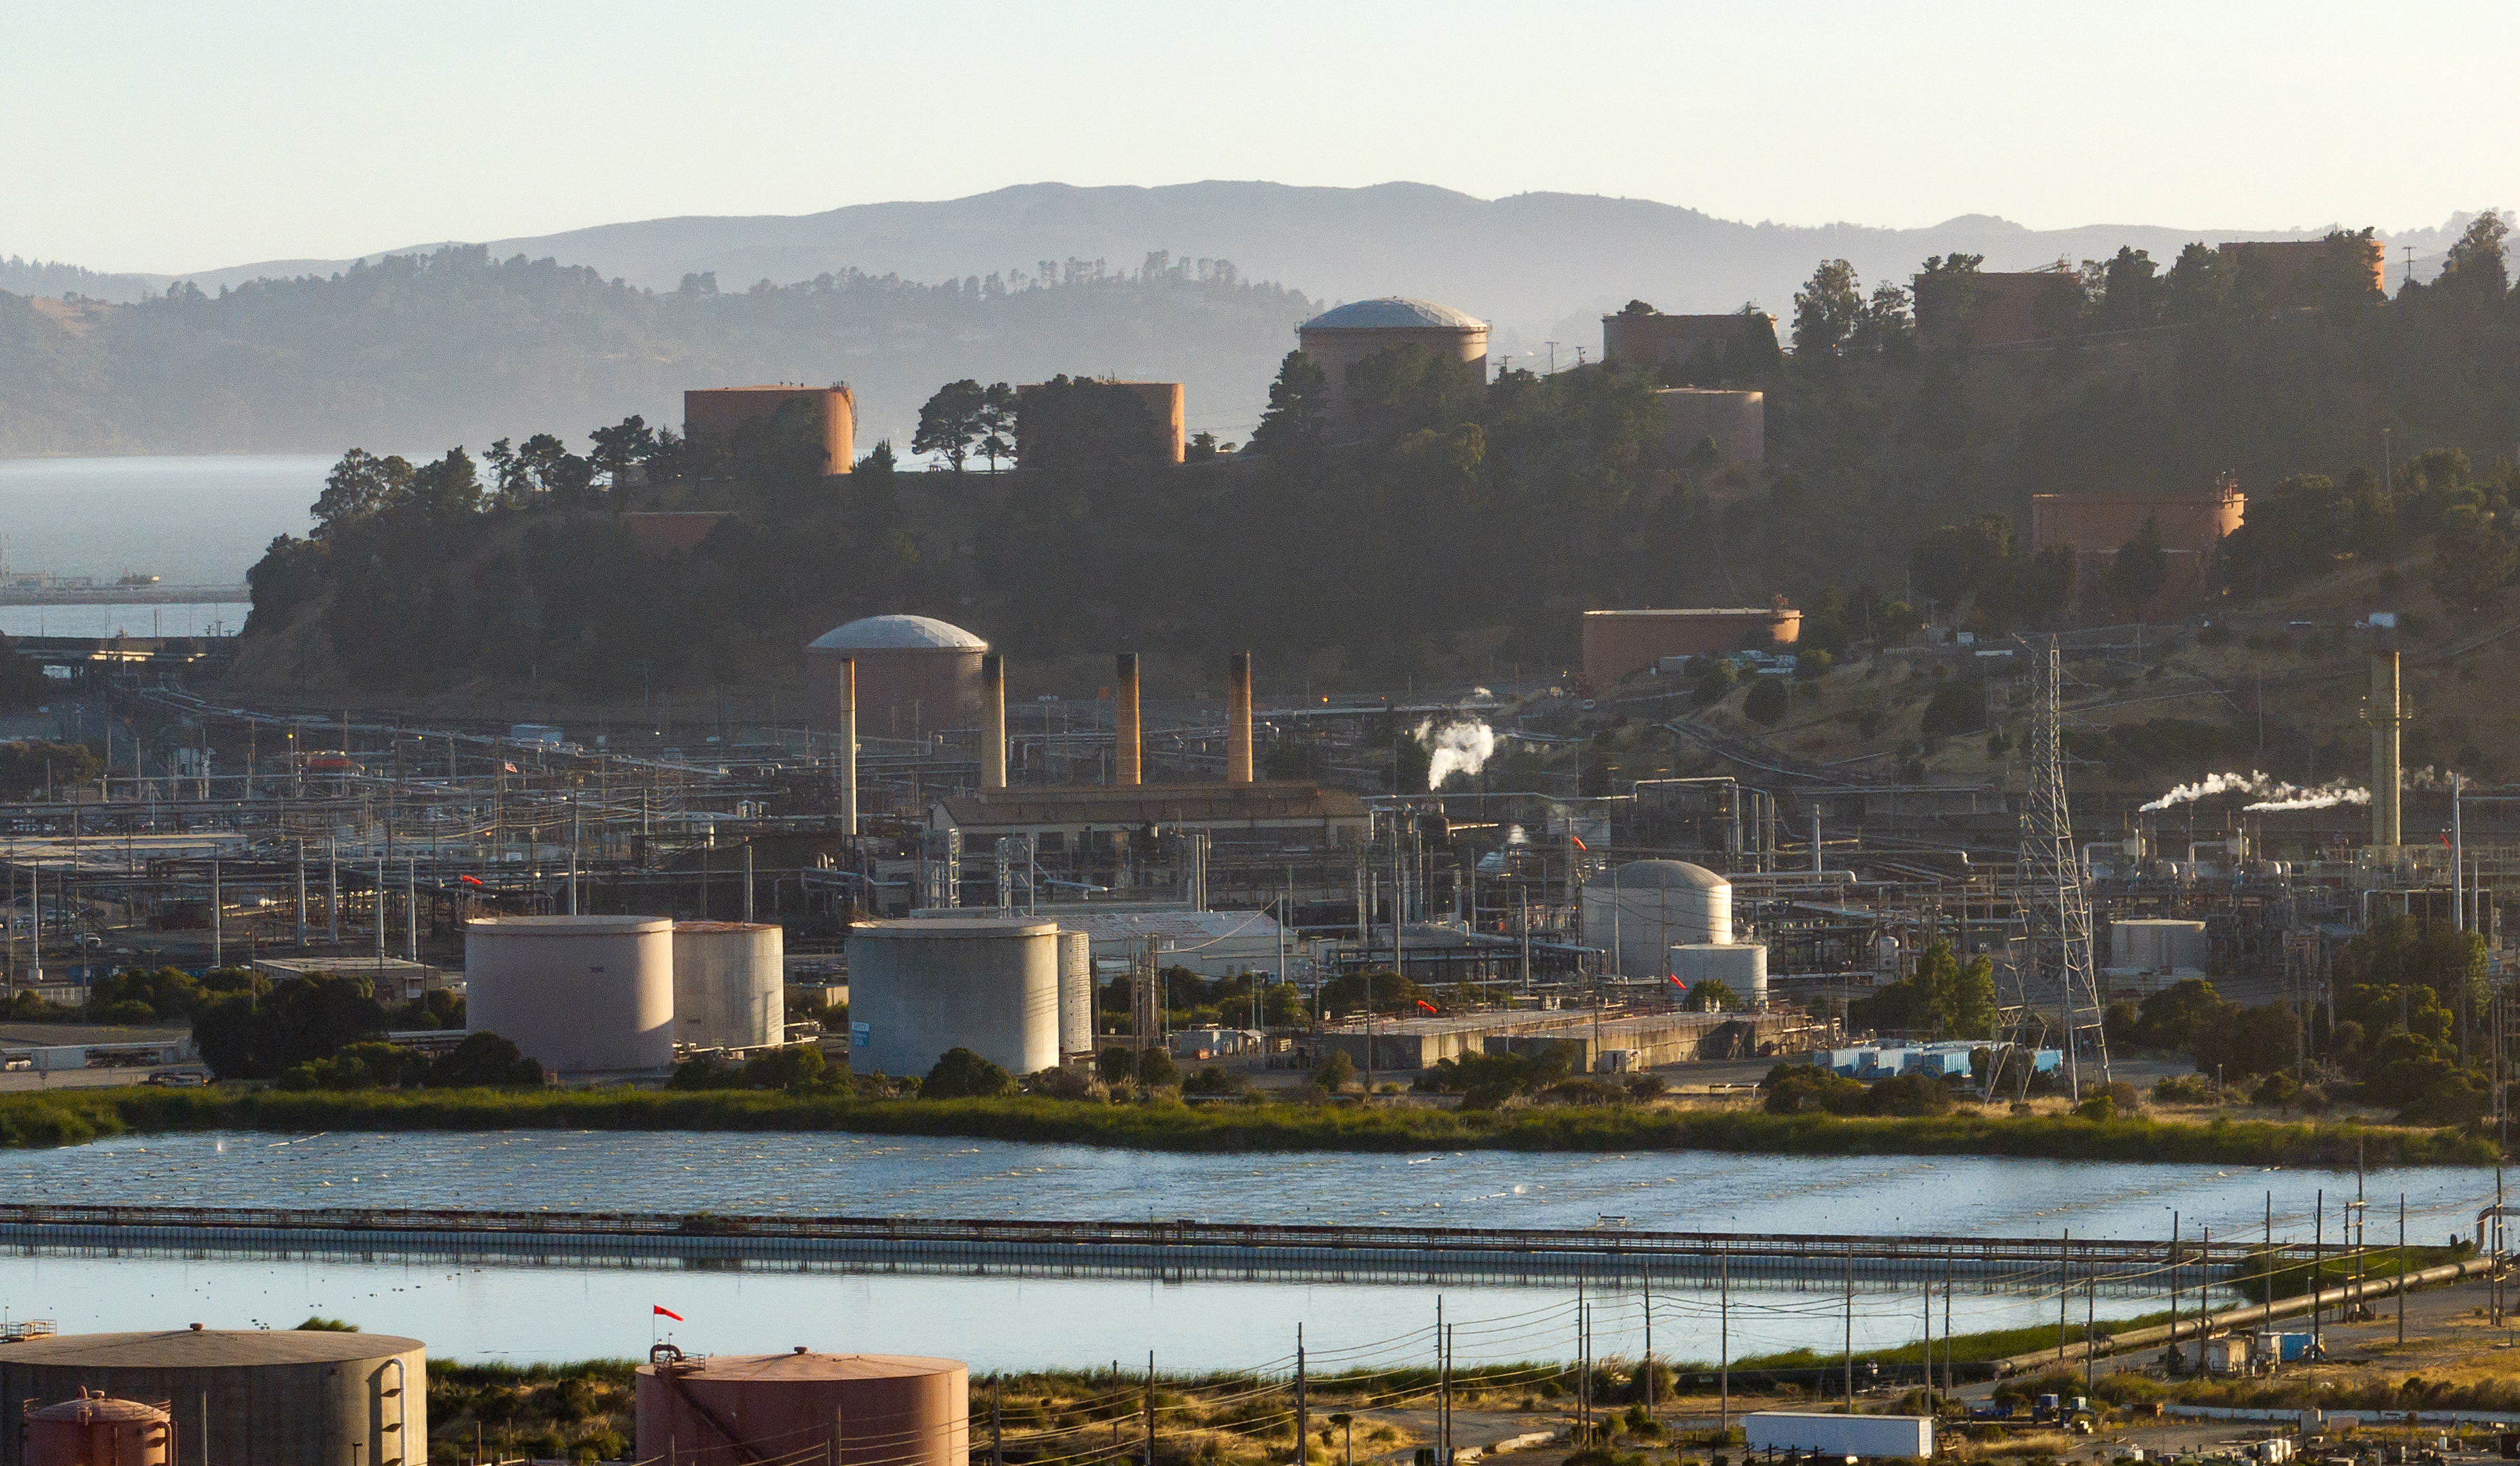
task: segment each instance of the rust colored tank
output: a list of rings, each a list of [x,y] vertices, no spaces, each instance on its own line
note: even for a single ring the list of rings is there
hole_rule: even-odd
[[[958,1360],[916,1356],[816,1353],[800,1346],[788,1354],[690,1357],[664,1344],[636,1371],[636,1449],[640,1459],[670,1460],[670,1466],[738,1466],[774,1457],[788,1458],[837,1440],[838,1466],[968,1466],[968,1367]]]
[[[82,1389],[78,1397],[37,1408],[30,1401],[23,1407],[21,1459],[27,1466],[169,1466],[172,1460],[171,1418],[167,1407],[109,1397]]]

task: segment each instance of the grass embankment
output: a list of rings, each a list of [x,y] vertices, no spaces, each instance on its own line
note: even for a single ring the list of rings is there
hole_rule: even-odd
[[[2017,1357],[2056,1347],[2059,1330],[2053,1323],[1954,1335],[1948,1342],[1938,1334],[1932,1345],[1937,1364],[1948,1355],[1955,1363],[1970,1363]],[[1746,1371],[1822,1368],[1839,1365],[1845,1356],[1838,1351],[1805,1349],[1734,1359],[1732,1368]],[[1921,1364],[1925,1344],[1921,1338],[1891,1349],[1868,1349],[1858,1352],[1858,1360],[1889,1364]],[[2167,1310],[2105,1322],[2101,1332],[2114,1335],[2171,1322]],[[2081,1342],[2084,1321],[2076,1317],[2068,1328],[2072,1343]],[[2191,1307],[2182,1316],[2192,1320],[2196,1313]],[[1699,1364],[1691,1369],[1713,1367]]]
[[[203,1090],[111,1089],[0,1094],[0,1145],[19,1148],[79,1143],[117,1134],[215,1129],[388,1131],[518,1129],[822,1131],[969,1137],[1181,1152],[1396,1152],[1436,1149],[1593,1152],[1682,1150],[1800,1155],[1964,1155],[2094,1161],[2310,1165],[2490,1164],[2495,1153],[2488,1138],[2449,1129],[2218,1120],[2199,1124],[2136,1118],[2097,1122],[2063,1116],[1958,1115],[1906,1119],[1697,1111],[1648,1105],[1556,1106],[1477,1112],[1345,1104],[1111,1104],[1031,1098],[876,1102],[767,1091],[549,1090],[283,1091],[220,1087]]]

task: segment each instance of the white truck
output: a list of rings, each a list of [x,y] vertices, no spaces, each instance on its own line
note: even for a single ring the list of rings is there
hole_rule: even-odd
[[[1928,1458],[1934,1454],[1934,1420],[1928,1416],[1857,1415],[1812,1412],[1764,1411],[1744,1416],[1745,1444],[1751,1452],[1764,1449],[1798,1452],[1827,1458],[1865,1459]]]

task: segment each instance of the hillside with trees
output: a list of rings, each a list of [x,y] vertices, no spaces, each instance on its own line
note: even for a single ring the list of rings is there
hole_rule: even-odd
[[[2064,336],[2029,350],[1966,351],[1918,340],[1910,293],[1967,290],[1975,260],[1940,258],[1906,284],[1868,290],[1840,261],[1823,264],[1796,303],[1794,349],[1647,370],[1596,365],[1544,377],[1516,368],[1480,385],[1462,366],[1402,350],[1360,365],[1357,440],[1330,440],[1324,374],[1299,352],[1280,360],[1264,422],[1241,453],[1197,443],[1184,466],[1152,459],[1131,432],[1080,434],[1022,471],[990,472],[979,424],[1004,396],[978,376],[948,383],[921,414],[930,449],[962,444],[954,471],[897,473],[886,445],[844,480],[811,478],[805,454],[749,453],[743,481],[691,473],[684,446],[640,425],[615,428],[603,465],[531,441],[486,471],[462,449],[398,473],[393,485],[340,499],[312,541],[282,541],[257,571],[248,644],[262,672],[414,691],[505,675],[600,694],[665,681],[792,679],[799,642],[858,614],[918,611],[971,626],[1016,657],[1040,660],[1130,647],[1200,660],[1247,646],[1276,673],[1335,685],[1564,666],[1584,606],[1756,603],[1784,592],[1814,610],[1805,632],[1821,648],[1899,632],[1928,601],[1988,628],[2055,623],[2070,601],[2073,571],[2023,546],[2031,492],[2201,485],[2231,470],[2253,495],[2251,522],[2215,570],[2226,595],[2244,600],[2378,547],[2439,543],[2444,584],[2473,606],[2497,597],[2513,565],[2509,469],[2490,464],[2520,432],[2520,317],[2492,222],[2472,232],[2440,281],[2384,299],[2366,290],[2272,312],[2208,251],[2189,251],[2162,271],[2138,254],[2093,264]],[[1680,383],[1763,389],[1770,404],[1769,460],[1753,469],[1665,438],[1653,390]],[[691,552],[644,549],[616,509],[721,508],[732,516]],[[2139,542],[2109,573],[2127,595],[2144,589]],[[2386,482],[2377,472],[2384,427],[2400,447]]]
[[[921,385],[982,373],[1030,382],[1067,371],[1185,381],[1192,414],[1247,423],[1257,412],[1261,385],[1314,303],[1296,291],[1244,279],[1231,262],[1149,255],[1134,270],[1075,259],[931,285],[846,270],[786,285],[725,291],[706,273],[655,292],[547,259],[495,258],[482,247],[454,247],[354,266],[332,276],[253,281],[213,294],[183,282],[138,303],[38,301],[0,293],[0,456],[39,453],[335,451],[352,441],[383,450],[525,436],[551,423],[612,422],[625,415],[678,423],[684,389],[764,382],[851,383],[859,400],[860,437],[908,436]]]

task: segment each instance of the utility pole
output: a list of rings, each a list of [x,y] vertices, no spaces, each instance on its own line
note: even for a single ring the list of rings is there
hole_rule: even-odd
[[[1854,1413],[1854,1398],[1852,1365],[1853,1279],[1853,1243],[1849,1242],[1845,1259],[1845,1292],[1843,1371],[1844,1375],[1845,1410],[1850,1415]]]
[[[1295,1406],[1296,1416],[1295,1466],[1306,1466],[1309,1454],[1309,1415],[1307,1390],[1306,1357],[1303,1329],[1303,1324],[1299,1321],[1295,1376]]]
[[[1719,1255],[1719,1385],[1721,1444],[1729,1442],[1730,1421],[1729,1371],[1729,1254]]]

